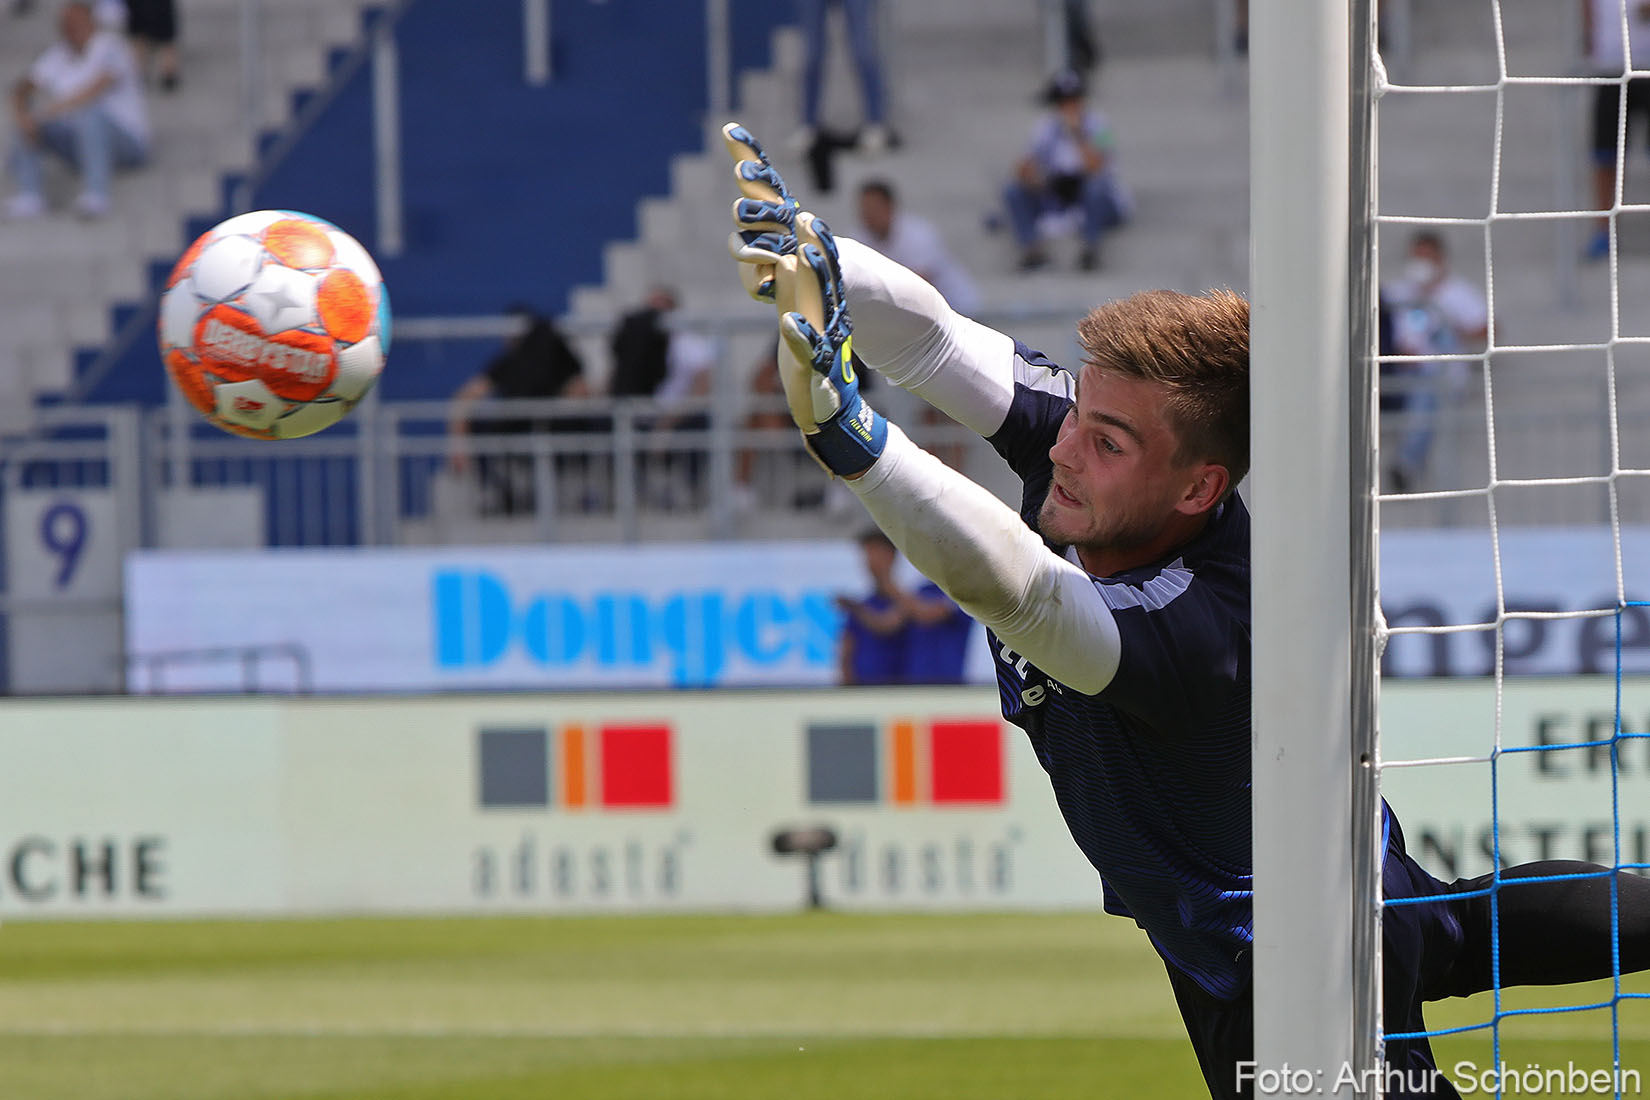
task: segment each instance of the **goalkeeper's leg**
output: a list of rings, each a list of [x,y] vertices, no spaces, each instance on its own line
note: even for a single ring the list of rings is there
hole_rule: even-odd
[[[1612,944],[1619,935],[1619,967],[1621,974],[1650,969],[1650,880],[1590,863],[1575,861],[1541,861],[1503,870],[1495,904],[1495,924],[1499,925],[1500,986],[1565,984],[1609,977],[1614,972]],[[1467,995],[1493,988],[1491,887],[1492,875],[1451,883],[1450,893],[1484,893],[1450,904],[1461,925],[1461,948],[1452,965],[1425,991],[1428,999]],[[1518,881],[1572,875],[1552,881],[1522,882]]]

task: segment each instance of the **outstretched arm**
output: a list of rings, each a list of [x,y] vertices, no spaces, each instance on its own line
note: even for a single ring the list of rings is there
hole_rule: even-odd
[[[915,273],[855,240],[837,239],[844,287],[855,324],[856,348],[862,360],[900,387],[911,391],[982,436],[990,437],[1003,425],[1014,396],[1014,341],[1008,336],[953,311],[939,292]]]
[[[1050,551],[1019,516],[990,493],[916,446],[861,399],[851,361],[853,327],[845,299],[834,239],[824,226],[805,213],[797,219],[798,250],[776,263],[776,297],[782,312],[780,373],[791,412],[814,456],[832,472],[846,479],[879,525],[912,564],[1010,647],[1066,686],[1089,695],[1104,690],[1117,672],[1121,651],[1118,627],[1100,592],[1084,571]]]

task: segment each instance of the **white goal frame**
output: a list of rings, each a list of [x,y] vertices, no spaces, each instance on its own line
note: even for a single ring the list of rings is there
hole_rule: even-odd
[[[1256,1071],[1313,1075],[1314,1096],[1379,1096],[1379,798],[1374,764],[1378,670],[1374,545],[1376,468],[1373,253],[1373,0],[1267,0],[1250,7],[1252,470],[1253,663],[1254,1001]]]

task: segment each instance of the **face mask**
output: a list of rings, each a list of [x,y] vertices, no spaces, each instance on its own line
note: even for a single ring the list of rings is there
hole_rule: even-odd
[[[1419,285],[1429,285],[1436,281],[1440,274],[1440,267],[1435,261],[1420,257],[1410,258],[1403,269],[1402,274],[1404,281]]]

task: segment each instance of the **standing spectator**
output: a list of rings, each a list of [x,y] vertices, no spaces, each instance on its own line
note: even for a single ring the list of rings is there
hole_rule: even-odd
[[[793,141],[798,152],[810,150],[820,138],[819,130],[828,31],[826,22],[827,8],[833,2],[840,4],[846,20],[852,54],[860,82],[864,123],[857,144],[863,152],[876,153],[887,149],[892,139],[886,123],[884,86],[877,42],[877,0],[798,0],[798,11],[804,38],[804,58],[801,93],[802,105],[802,125]]]
[[[672,289],[661,286],[652,289],[642,307],[622,317],[612,336],[613,370],[608,392],[615,397],[652,397],[665,407],[665,416],[640,418],[636,426],[646,432],[666,433],[675,430],[703,432],[710,421],[704,407],[710,394],[717,351],[714,341],[697,333],[671,327],[667,321],[678,305]],[[654,445],[638,464],[645,494],[670,500],[684,492],[692,502],[700,500],[705,459],[703,448],[671,451]]]
[[[74,206],[83,217],[98,218],[110,212],[110,182],[114,169],[139,166],[147,159],[149,136],[147,117],[136,66],[128,47],[114,32],[98,31],[90,4],[76,0],[64,5],[60,21],[61,40],[47,49],[13,88],[11,104],[16,129],[10,155],[11,169],[18,189],[5,208],[10,218],[38,218],[46,209],[42,173],[45,152],[61,156],[82,173],[83,189]]]
[[[125,0],[127,12],[127,31],[137,46],[142,71],[146,77],[152,76],[151,65],[158,67],[158,82],[165,92],[175,91],[179,81],[176,4],[174,0]]]
[[[1440,402],[1440,388],[1455,392],[1463,389],[1471,369],[1465,361],[1448,357],[1482,350],[1488,338],[1489,316],[1486,298],[1479,287],[1449,270],[1447,247],[1439,234],[1425,229],[1410,238],[1409,257],[1398,278],[1383,289],[1381,298],[1390,318],[1392,351],[1401,356],[1439,356],[1426,362],[1394,364],[1383,370],[1383,382],[1396,379],[1398,392],[1391,404],[1383,397],[1383,408],[1403,412],[1407,425],[1390,477],[1395,488],[1402,493],[1418,485],[1428,464]]]
[[[1650,68],[1650,4],[1637,0],[1580,0],[1585,51],[1588,64],[1594,75],[1622,77],[1630,64],[1632,69]],[[1614,83],[1595,86],[1592,133],[1594,208],[1608,212],[1615,204],[1618,130],[1621,126],[1621,88]],[[1640,77],[1626,81],[1626,124],[1630,130],[1636,117],[1650,116],[1650,78]],[[1609,255],[1609,218],[1602,214],[1584,252],[1587,259],[1600,260]],[[1627,27],[1627,42],[1623,42],[1623,4]]]
[[[472,418],[474,403],[487,398],[535,398],[582,397],[590,395],[581,360],[552,320],[523,305],[509,311],[520,316],[525,327],[481,372],[467,381],[455,392],[449,415],[449,466],[462,474],[470,465],[469,439],[473,436],[524,436],[537,431],[569,432],[590,430],[594,425],[586,419]],[[483,452],[476,462],[482,494],[482,515],[532,514],[535,509],[535,478],[531,454]],[[563,455],[559,466],[584,465],[584,455]]]
[[[904,682],[911,684],[958,684],[964,682],[968,644],[975,622],[937,585],[925,579],[915,592],[900,590],[897,601],[907,620],[904,672]]]
[[[863,598],[839,596],[837,602],[845,616],[841,645],[841,680],[844,685],[896,684],[904,681],[908,630],[906,615],[898,603],[899,590],[893,579],[896,552],[893,543],[877,528],[862,532],[858,540],[873,590]]]
[[[1042,96],[1050,111],[1039,123],[1028,151],[1018,165],[1015,179],[1005,188],[1004,199],[1021,254],[1019,264],[1021,271],[1037,270],[1049,262],[1040,242],[1040,221],[1046,216],[1080,209],[1083,245],[1078,266],[1085,271],[1098,267],[1103,232],[1126,221],[1133,205],[1115,173],[1113,132],[1105,114],[1086,105],[1084,80],[1078,72],[1066,70],[1052,76]]]
[[[966,269],[953,258],[936,228],[928,220],[899,208],[893,186],[884,180],[876,179],[861,184],[859,196],[860,239],[888,257],[913,271],[939,290],[953,309],[968,316],[977,312],[980,302],[978,289]]]

